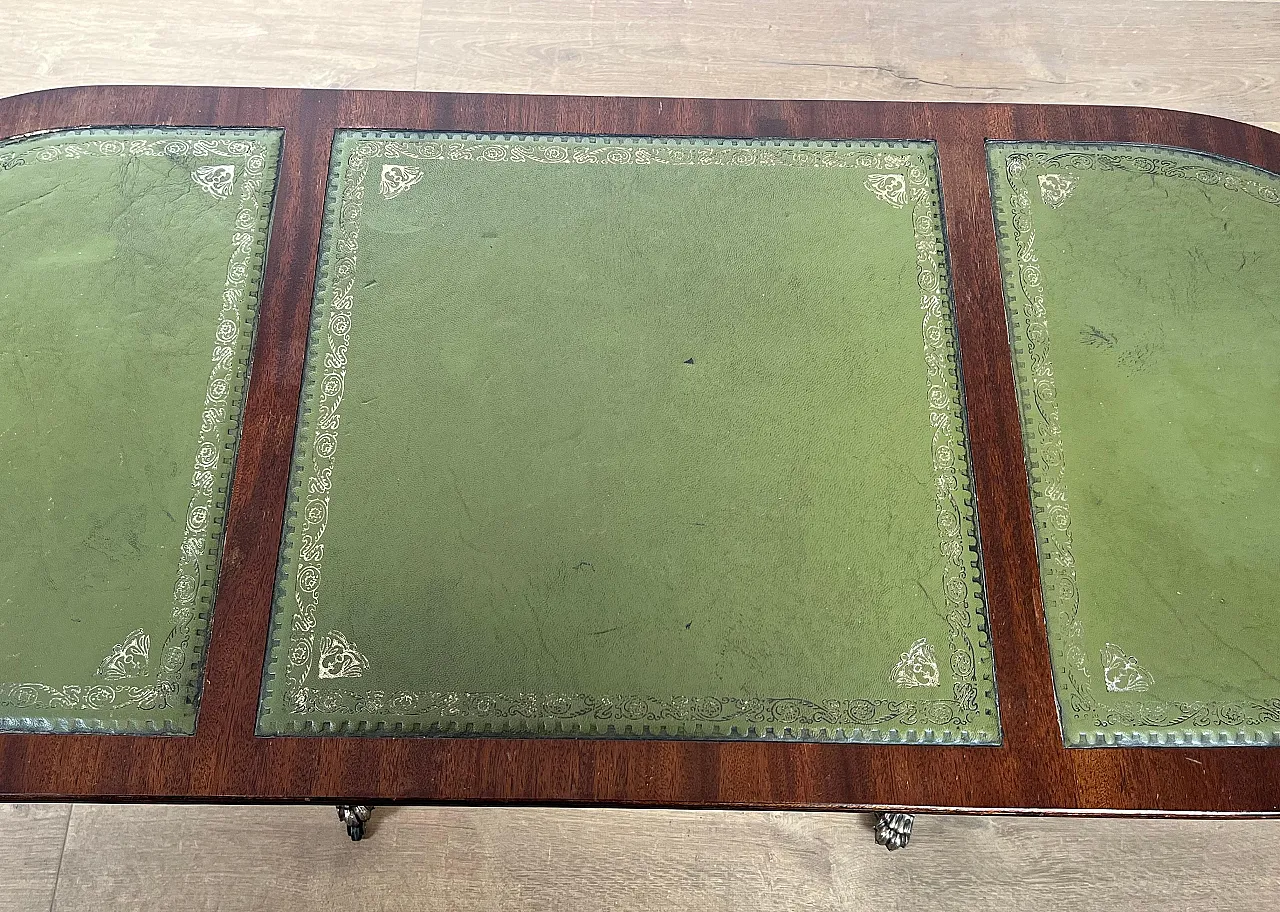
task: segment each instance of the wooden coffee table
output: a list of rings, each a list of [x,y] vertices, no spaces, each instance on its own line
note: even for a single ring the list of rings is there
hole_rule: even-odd
[[[1181,816],[1280,816],[1280,752],[1257,746],[1066,747],[1060,730],[1004,300],[984,140],[1164,145],[1199,150],[1280,172],[1280,135],[1219,118],[1152,109],[1121,107],[520,96],[198,87],[84,87],[0,99],[0,137],[71,127],[126,125],[270,127],[285,131],[256,341],[197,725],[193,736],[0,733],[0,796],[18,800],[325,802],[336,804],[355,838],[374,804],[453,803],[655,807],[863,810],[880,813],[879,837],[892,848],[905,843],[915,812]],[[1000,745],[470,737],[260,737],[255,734],[324,208],[325,184],[335,129],[485,133],[927,140],[936,141],[961,349],[988,616],[998,684]]]

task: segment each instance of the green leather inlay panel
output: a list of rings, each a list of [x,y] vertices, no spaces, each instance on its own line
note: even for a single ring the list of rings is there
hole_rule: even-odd
[[[984,615],[933,145],[926,143],[821,143],[340,133],[335,146],[318,285],[259,729],[261,733],[503,734],[997,742],[999,729]]]
[[[1280,243],[1280,176],[1234,162],[1162,147],[990,143],[989,160],[1039,546],[1046,615],[1064,737],[1069,745],[1280,744],[1280,556]]]
[[[258,297],[281,134],[264,130],[102,129],[60,132],[0,143],[0,310],[6,330],[0,340],[0,723],[0,729],[190,733],[193,727]]]

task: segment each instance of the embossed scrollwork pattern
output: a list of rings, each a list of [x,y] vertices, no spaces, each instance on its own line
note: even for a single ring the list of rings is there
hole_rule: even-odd
[[[193,639],[192,625],[209,599],[213,583],[207,568],[217,543],[222,503],[218,482],[229,474],[232,457],[226,435],[239,407],[233,400],[244,370],[244,337],[251,332],[259,238],[265,233],[266,204],[262,191],[268,179],[268,148],[259,140],[204,137],[179,130],[164,138],[99,139],[100,131],[70,131],[64,141],[0,152],[0,170],[94,157],[161,157],[195,166],[190,179],[217,200],[234,199],[237,205],[224,282],[213,327],[212,349],[190,486],[191,492],[178,551],[178,569],[173,591],[172,627],[162,643],[161,660],[150,683],[59,687],[36,683],[0,684],[0,706],[77,710],[163,709],[172,703],[186,684],[201,644]],[[99,667],[98,676],[108,680],[138,676],[143,643],[151,642],[144,631],[136,631]],[[211,158],[225,161],[197,165]]]
[[[582,720],[634,730],[639,726],[660,729],[665,725],[731,725],[758,732],[796,732],[839,728],[851,731],[893,725],[930,727],[963,724],[964,715],[951,700],[846,700],[814,701],[792,698],[707,698],[695,697],[659,698],[650,696],[565,694],[551,695],[332,689],[304,686],[289,693],[290,711],[300,713],[410,715],[430,720],[434,729],[462,731],[479,720],[528,720],[525,730],[539,730],[538,720]]]
[[[473,720],[500,720],[515,727],[590,721],[595,728],[662,730],[666,725],[761,732],[859,732],[871,740],[892,740],[903,730],[927,729],[933,737],[956,739],[979,711],[979,686],[990,688],[989,671],[980,682],[977,649],[985,646],[974,541],[964,533],[973,516],[967,452],[935,171],[932,159],[906,144],[871,149],[778,142],[707,144],[678,141],[517,140],[480,137],[417,138],[358,133],[348,138],[331,180],[327,205],[330,236],[321,269],[325,281],[313,328],[319,360],[309,368],[307,394],[315,405],[299,451],[306,457],[291,491],[293,560],[280,571],[291,582],[292,610],[283,662],[283,701],[288,714],[414,716],[435,730],[464,728]],[[421,692],[406,690],[358,690],[317,679],[323,649],[317,649],[325,540],[337,456],[341,450],[339,429],[355,303],[361,217],[368,193],[391,200],[423,179],[423,171],[411,163],[432,161],[527,162],[566,166],[583,165],[845,168],[861,171],[868,190],[891,206],[905,209],[911,220],[921,307],[925,389],[932,432],[932,464],[939,544],[946,568],[940,581],[945,604],[952,699],[816,701],[788,698],[674,697]]]
[[[1119,647],[1107,642],[1095,664],[1085,647],[1066,477],[1067,455],[1064,448],[1051,349],[1045,278],[1036,249],[1036,231],[1032,218],[1033,186],[1043,205],[1057,209],[1091,172],[1124,172],[1187,181],[1241,193],[1268,204],[1280,206],[1280,191],[1233,169],[1192,160],[1193,154],[1167,150],[1153,158],[1110,147],[1093,149],[1015,151],[1005,155],[1003,173],[1008,199],[999,212],[1008,230],[1002,232],[1001,256],[1006,272],[1005,290],[1021,345],[1014,350],[1019,364],[1019,390],[1041,558],[1045,609],[1049,623],[1060,632],[1062,643],[1054,663],[1065,686],[1066,708],[1078,718],[1090,718],[1101,731],[1114,730],[1119,740],[1146,743],[1149,735],[1124,729],[1185,727],[1183,734],[1169,733],[1169,740],[1199,741],[1202,736],[1217,738],[1209,729],[1231,736],[1233,730],[1280,722],[1280,699],[1223,703],[1158,700],[1103,702],[1095,692],[1092,668],[1102,671],[1103,693],[1124,694],[1149,690],[1153,677]],[[1102,741],[1102,735],[1085,735],[1087,741]],[[1152,734],[1153,743],[1164,736]]]

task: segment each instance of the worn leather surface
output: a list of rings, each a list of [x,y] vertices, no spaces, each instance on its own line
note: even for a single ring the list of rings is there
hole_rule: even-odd
[[[340,134],[336,151],[260,727],[262,733],[475,733],[993,742],[999,739],[979,573],[931,144],[821,144]]]
[[[277,131],[111,130],[63,132],[0,144],[0,307],[6,332],[0,335],[0,698],[0,729],[192,732],[256,305],[279,142]]]
[[[1280,743],[1280,558],[1280,298],[1280,177],[1232,162],[1163,148],[997,143],[989,151],[1038,533],[1046,615],[1064,733],[1068,744]]]

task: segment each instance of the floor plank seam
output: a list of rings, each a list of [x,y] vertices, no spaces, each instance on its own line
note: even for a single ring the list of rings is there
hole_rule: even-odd
[[[58,891],[61,880],[61,874],[72,818],[78,808],[74,804],[69,807],[58,857],[53,884],[53,889],[49,903],[49,912],[55,912]]]

